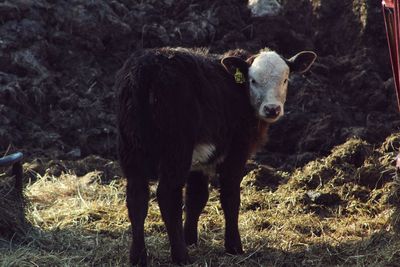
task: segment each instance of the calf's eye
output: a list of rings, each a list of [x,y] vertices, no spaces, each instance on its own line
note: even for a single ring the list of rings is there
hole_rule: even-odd
[[[250,81],[253,85],[254,84],[257,82],[253,79],[250,79]]]
[[[288,79],[286,79],[285,78],[284,83],[287,83],[288,81]]]

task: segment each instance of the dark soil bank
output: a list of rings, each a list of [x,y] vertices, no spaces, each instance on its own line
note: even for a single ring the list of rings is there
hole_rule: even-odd
[[[233,48],[243,48],[255,52],[266,46],[276,50],[288,57],[301,50],[314,50],[320,56],[310,72],[302,76],[293,76],[290,82],[286,116],[270,130],[270,140],[265,153],[260,153],[259,159],[275,167],[290,168],[300,166],[317,157],[326,155],[335,145],[343,143],[349,138],[355,136],[374,144],[382,141],[399,127],[400,123],[391,75],[380,2],[373,0],[283,0],[283,9],[279,15],[266,17],[252,17],[246,1],[176,0],[147,0],[143,1],[121,0],[12,0],[0,2],[0,151],[5,151],[10,144],[33,157],[41,156],[74,159],[96,154],[106,158],[115,158],[115,102],[113,89],[114,75],[131,52],[142,47],[172,46],[207,47],[212,52],[221,52]]]

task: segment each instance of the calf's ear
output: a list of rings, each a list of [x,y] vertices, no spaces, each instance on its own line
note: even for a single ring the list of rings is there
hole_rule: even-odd
[[[313,64],[317,57],[316,53],[315,53],[311,51],[304,51],[300,52],[286,61],[289,67],[291,72],[294,72],[303,73],[309,70],[312,64]]]
[[[229,56],[225,57],[221,60],[221,63],[227,72],[233,76],[237,84],[243,84],[247,82],[249,64],[245,61],[237,57]]]
[[[222,57],[221,63],[226,70],[226,71],[232,75],[234,75],[238,73],[239,70],[243,75],[247,76],[249,65],[248,63],[240,58],[232,56],[228,56],[223,58]]]

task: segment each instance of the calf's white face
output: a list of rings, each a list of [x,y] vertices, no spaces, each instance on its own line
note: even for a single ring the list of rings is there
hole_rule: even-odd
[[[251,103],[260,117],[269,123],[277,121],[284,113],[284,106],[286,99],[287,89],[290,70],[284,59],[275,52],[270,51],[268,52],[262,52],[255,58],[248,71],[248,77]]]
[[[284,113],[284,105],[286,101],[289,74],[293,72],[302,73],[306,72],[314,62],[317,56],[314,52],[308,51],[303,51],[288,59],[283,58],[275,52],[271,51],[261,51],[254,59],[250,66],[248,62],[249,60],[245,61],[240,58],[233,56],[224,57],[221,62],[227,72],[235,77],[235,82],[241,85],[248,84],[251,103],[259,117],[269,123],[277,121]],[[243,73],[247,74],[247,81],[242,77]]]

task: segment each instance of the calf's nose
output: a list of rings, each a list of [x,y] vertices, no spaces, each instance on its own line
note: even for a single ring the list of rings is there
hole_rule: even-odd
[[[264,116],[267,118],[275,118],[279,116],[281,112],[281,107],[278,105],[267,105],[263,107]]]

